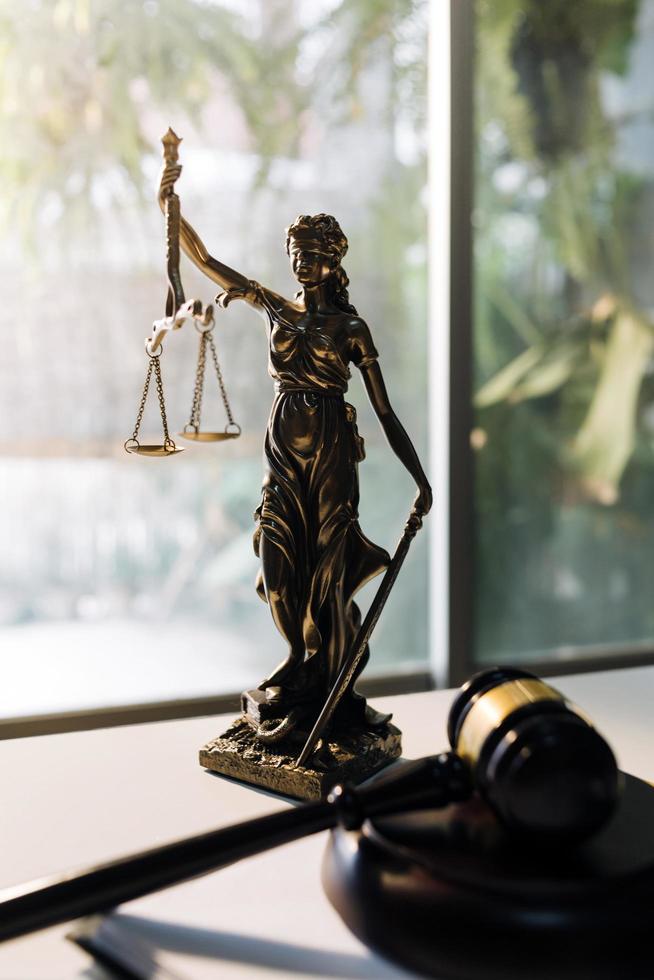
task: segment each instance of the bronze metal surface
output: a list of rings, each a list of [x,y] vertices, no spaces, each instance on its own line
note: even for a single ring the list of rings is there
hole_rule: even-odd
[[[457,754],[472,766],[476,764],[480,750],[490,733],[498,728],[512,713],[529,704],[542,701],[564,701],[562,695],[541,680],[525,678],[504,682],[481,695],[473,704],[463,722],[456,746]]]
[[[339,687],[323,739],[366,731],[382,732],[387,721],[370,709],[353,688],[369,657],[368,641],[371,630],[361,637],[362,615],[353,597],[368,581],[386,571],[390,555],[366,536],[359,523],[358,464],[365,458],[364,445],[357,428],[355,408],[345,400],[352,364],[360,373],[367,395],[393,452],[418,485],[413,514],[418,523],[432,506],[431,488],[411,440],[391,406],[371,331],[349,299],[349,281],[342,264],[349,244],[337,220],[328,214],[300,215],[286,231],[286,249],[299,289],[291,300],[215,259],[180,211],[179,230],[181,248],[194,264],[225,291],[216,300],[224,308],[234,299],[243,299],[263,317],[267,328],[268,364],[276,388],[264,443],[265,468],[261,500],[255,514],[254,547],[261,564],[257,582],[258,595],[268,604],[274,623],[287,645],[287,655],[259,685],[278,709],[277,723],[283,732],[310,731],[347,664],[347,682]],[[160,177],[159,202],[164,213],[181,169],[173,155],[165,163]],[[200,350],[190,429],[201,442],[199,414],[204,366]]]
[[[128,453],[152,458],[157,457],[164,457],[185,451],[183,447],[179,447],[174,444],[170,447],[162,444],[144,444],[128,445],[133,440],[128,440],[125,444],[125,448]]]
[[[215,431],[209,431],[205,430],[199,431],[187,430],[186,428],[177,434],[190,441],[203,442],[215,442],[238,438],[241,432]]]
[[[124,448],[127,452],[132,454],[153,457],[170,456],[182,451],[182,447],[177,447],[174,441],[169,434],[160,362],[160,353],[148,353],[149,362],[143,389],[132,436],[125,441]],[[153,372],[155,377],[155,381],[163,432],[163,442],[158,444],[141,445],[138,439]]]
[[[319,762],[298,769],[295,760],[302,743],[297,740],[288,740],[279,744],[267,745],[260,742],[251,727],[242,719],[238,719],[223,735],[211,741],[201,748],[199,758],[200,764],[208,769],[293,798],[307,800],[323,800],[336,784],[346,780],[356,785],[401,756],[401,733],[392,723],[380,732],[353,731],[348,733],[342,732],[327,744]]]
[[[237,438],[241,433],[241,428],[234,420],[217,353],[213,332],[215,321],[212,306],[208,306],[203,317],[195,317],[195,325],[199,335],[198,357],[192,402],[189,421],[181,434],[185,438],[196,441],[213,442]],[[218,384],[220,395],[228,421],[223,431],[202,431],[201,426],[201,411],[204,392],[207,346],[209,351]]]
[[[169,435],[159,357],[163,351],[163,341],[169,331],[180,329],[187,318],[192,318],[200,335],[199,357],[190,420],[180,436],[194,441],[215,442],[236,438],[242,433],[239,425],[235,423],[226,391],[214,341],[211,333],[215,324],[212,304],[204,309],[200,300],[185,300],[179,267],[180,249],[180,222],[181,218],[179,198],[174,191],[174,183],[182,171],[178,161],[178,147],[181,140],[170,127],[162,139],[164,163],[164,172],[170,176],[165,190],[161,191],[161,200],[166,222],[167,273],[168,281],[165,316],[154,321],[151,335],[145,339],[145,351],[150,359],[133,434],[124,444],[125,451],[147,457],[168,457],[184,450],[177,446]],[[206,353],[208,345],[228,421],[223,432],[201,432],[200,427],[200,411],[203,393]],[[161,444],[140,445],[138,437],[153,371],[155,375],[164,438]]]
[[[164,208],[166,225],[168,291],[166,299],[166,317],[175,317],[176,312],[186,303],[179,269],[180,247],[179,243],[180,223],[180,202],[178,196],[171,187],[170,192],[166,197]],[[162,139],[164,159],[167,165],[175,165],[178,160],[178,147],[181,140],[170,127]]]
[[[369,610],[353,644],[352,649],[348,656],[315,724],[312,729],[298,758],[298,768],[306,764],[323,732],[327,729],[341,699],[345,695],[360,662],[365,655],[368,642],[398,575],[409,549],[411,542],[422,525],[421,517],[412,510],[399,543]]]

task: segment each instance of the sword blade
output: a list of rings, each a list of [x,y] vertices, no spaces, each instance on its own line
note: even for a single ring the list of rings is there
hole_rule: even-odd
[[[367,645],[398,575],[420,523],[412,523],[411,517],[405,527],[404,531],[367,614],[354,642],[350,656],[344,664],[319,716],[311,731],[295,765],[296,768],[305,765],[315,747],[317,742],[328,725],[358,666],[365,653]],[[412,516],[418,516],[412,511]]]

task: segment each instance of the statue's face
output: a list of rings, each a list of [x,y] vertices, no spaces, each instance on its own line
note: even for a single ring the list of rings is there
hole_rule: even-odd
[[[320,242],[316,241],[291,239],[289,253],[292,271],[298,282],[305,287],[317,286],[328,278],[333,271],[335,262],[334,258],[322,250]]]

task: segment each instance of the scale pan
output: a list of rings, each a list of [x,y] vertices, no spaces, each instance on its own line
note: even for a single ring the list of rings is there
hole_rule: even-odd
[[[184,451],[184,447],[179,447],[173,444],[146,444],[142,445],[131,446],[125,445],[125,449],[129,453],[153,458],[170,456]]]
[[[241,432],[209,431],[190,431],[177,433],[182,437],[188,440],[202,442],[217,442],[237,438]]]
[[[216,442],[231,439],[235,439],[241,435],[241,428],[237,423],[231,422],[221,431],[203,431],[190,423],[185,426],[183,431],[177,434],[188,440],[202,442]]]

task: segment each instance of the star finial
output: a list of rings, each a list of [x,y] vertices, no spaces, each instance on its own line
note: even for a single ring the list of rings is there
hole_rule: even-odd
[[[182,140],[176,134],[170,126],[167,132],[162,138],[163,150],[164,159],[166,163],[176,163],[178,159],[178,147]]]

